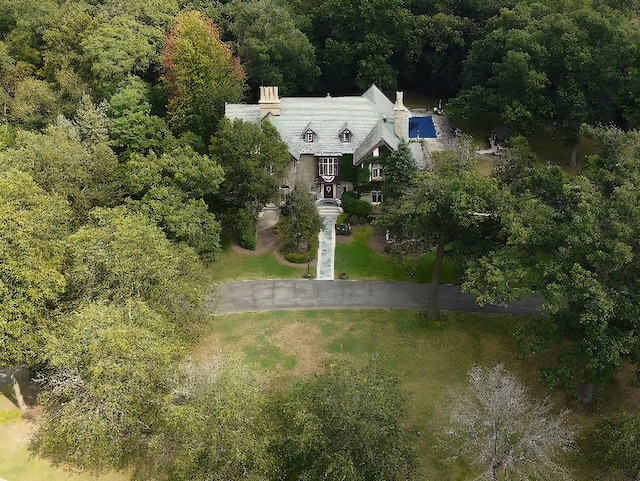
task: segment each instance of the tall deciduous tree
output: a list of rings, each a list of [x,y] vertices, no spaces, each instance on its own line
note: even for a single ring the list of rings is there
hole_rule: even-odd
[[[43,380],[44,389],[39,398],[44,411],[31,445],[34,452],[54,462],[96,472],[132,468],[139,469],[159,429],[167,398],[170,393],[172,372],[182,353],[182,346],[172,324],[140,300],[125,300],[117,303],[99,302],[86,305],[70,316],[68,330],[62,335],[53,337],[44,348],[47,354],[49,373]]]
[[[56,332],[59,327],[58,320],[53,313],[64,292],[66,285],[62,272],[63,244],[70,229],[71,212],[66,201],[62,196],[48,194],[36,184],[28,174],[14,170],[4,170],[0,178],[0,363],[6,365],[25,363],[33,366],[43,364],[43,359],[41,347],[47,334]]]
[[[411,23],[411,14],[403,5],[402,0],[376,0],[372,1],[356,0],[328,0],[318,5],[313,11],[313,17],[316,41],[320,43],[319,54],[322,64],[323,80],[326,86],[341,92],[351,90],[354,86],[360,89],[367,89],[373,82],[382,88],[396,88],[398,72],[398,59],[403,51],[403,41],[409,30],[405,27]],[[308,5],[304,3],[304,9],[308,12]]]
[[[282,95],[288,95],[314,92],[320,72],[317,62],[314,48],[307,37],[296,25],[289,7],[272,0],[253,0],[248,2],[236,0],[226,5],[225,11],[231,18],[229,28],[236,39],[238,53],[247,71],[249,85],[254,89],[266,85],[277,85]]]
[[[295,190],[288,195],[286,204],[281,211],[281,215],[278,231],[282,239],[282,245],[283,252],[292,252],[304,254],[309,252],[310,246],[314,245],[312,239],[317,237],[322,227],[322,221],[314,201],[307,192],[300,190]],[[315,253],[310,253],[312,257],[315,257]]]
[[[91,208],[98,206],[108,206],[115,205],[122,199],[117,169],[118,163],[103,134],[98,133],[96,124],[90,125],[79,118],[76,126],[60,116],[55,124],[49,127],[44,134],[23,131],[18,134],[14,147],[0,153],[0,165],[18,168],[30,173],[38,184],[48,192],[62,194],[68,199],[79,220],[83,220]],[[100,117],[99,112],[94,112],[96,119]]]
[[[223,179],[223,169],[208,156],[198,154],[189,147],[181,147],[157,156],[153,151],[147,155],[132,154],[123,165],[124,179],[129,197],[127,203],[134,211],[142,213],[157,222],[169,239],[185,243],[197,251],[201,259],[207,262],[214,260],[220,248],[220,225],[204,199],[211,200],[219,191],[219,186]]]
[[[211,150],[212,157],[224,168],[225,177],[221,187],[220,199],[224,207],[249,208],[256,215],[266,203],[275,200],[278,196],[278,187],[290,165],[290,153],[273,125],[265,121],[262,125],[235,119],[233,122],[225,119],[221,124],[216,136],[212,139]]]
[[[386,479],[402,480],[410,479],[416,466],[416,459],[413,444],[414,436],[405,424],[406,406],[398,385],[398,379],[375,357],[366,367],[360,368],[344,357],[334,357],[327,363],[325,373],[296,385],[290,399],[278,410],[281,417],[282,431],[274,440],[272,448],[281,461],[280,471],[283,479],[338,479],[348,481]]]
[[[202,198],[196,199],[190,198],[182,191],[172,186],[160,186],[151,188],[139,202],[129,199],[128,203],[135,212],[140,212],[150,219],[155,221],[163,230],[169,239],[178,242],[183,242],[197,252],[201,260],[208,263],[215,261],[220,250],[220,235],[221,227],[214,214],[210,212],[207,205]]]
[[[86,35],[81,44],[83,55],[83,60],[91,74],[96,95],[102,98],[111,96],[119,84],[132,74],[145,74],[156,58],[157,46],[162,38],[161,31],[140,23],[131,17],[119,16],[101,25]]]
[[[268,451],[268,443],[277,428],[270,421],[265,408],[267,396],[262,385],[238,357],[223,358],[219,356],[204,362],[198,363],[191,361],[176,366],[175,382],[170,402],[163,416],[165,428],[156,440],[152,454],[157,463],[157,478],[179,481],[190,481],[196,479],[221,481],[273,479],[274,458]]]
[[[555,414],[549,402],[536,400],[530,397],[525,386],[499,364],[492,368],[474,366],[469,372],[469,388],[452,400],[450,425],[448,429],[447,445],[457,456],[462,457],[481,469],[483,473],[475,479],[496,480],[501,479],[569,479],[569,474],[559,462],[559,458],[572,447],[573,433],[566,419],[567,411]]]
[[[624,133],[615,129],[596,129],[591,131],[598,146],[598,155],[587,159],[584,175],[569,176],[554,168],[537,168],[523,178],[516,177],[511,183],[516,211],[504,217],[505,245],[489,254],[468,270],[466,287],[481,301],[510,300],[520,295],[519,288],[543,294],[551,329],[531,331],[527,346],[534,347],[542,344],[530,341],[544,335],[547,348],[562,343],[560,366],[545,371],[545,380],[573,391],[580,386],[585,388],[583,400],[589,403],[591,387],[612,377],[623,355],[629,353],[636,364],[640,359],[640,343],[638,332],[640,286],[636,272],[640,269],[637,240],[640,236],[640,195],[637,188],[640,177],[637,161],[640,144],[638,133]]]
[[[500,228],[500,217],[503,209],[502,195],[495,180],[464,167],[455,167],[456,163],[466,164],[466,155],[462,150],[444,161],[434,172],[424,172],[417,176],[414,187],[407,190],[404,195],[385,209],[378,222],[396,238],[393,248],[398,255],[412,255],[436,248],[430,295],[427,304],[427,316],[432,317],[435,313],[435,305],[442,263],[445,255],[445,246],[450,245],[459,260],[464,261],[484,253],[495,240]]]
[[[632,62],[629,38],[629,20],[619,12],[604,6],[597,7],[566,1],[531,5],[521,3],[511,9],[503,9],[491,24],[491,32],[473,44],[464,71],[463,89],[457,97],[464,110],[497,113],[515,129],[526,132],[545,127],[555,129],[569,145],[573,146],[572,165],[576,163],[576,149],[581,123],[604,123],[616,121],[628,92],[625,74]]]
[[[224,106],[226,102],[237,103],[242,100],[245,78],[244,70],[227,45],[221,42],[217,27],[197,11],[188,11],[177,16],[175,26],[166,39],[166,47],[161,57],[170,91],[168,110],[171,126],[178,132],[190,131],[198,135],[206,142],[216,130],[219,122],[224,115]]]
[[[198,294],[198,277],[195,268],[195,254],[190,249],[180,248],[170,243],[161,229],[143,215],[130,213],[124,206],[113,209],[93,209],[89,223],[69,237],[65,273],[68,285],[68,296],[74,304],[102,301],[118,303],[131,299],[144,301],[154,309],[171,316],[177,320],[185,321],[194,314],[192,308]]]

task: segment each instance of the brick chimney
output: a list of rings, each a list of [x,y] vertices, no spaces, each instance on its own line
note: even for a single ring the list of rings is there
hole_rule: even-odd
[[[277,86],[260,86],[260,98],[258,102],[260,107],[260,119],[262,120],[266,115],[270,113],[273,115],[279,116],[281,111],[279,95]]]
[[[403,92],[396,92],[396,101],[394,107],[394,132],[396,136],[404,140],[408,140],[409,122],[409,113],[408,109],[404,106],[403,101]]]

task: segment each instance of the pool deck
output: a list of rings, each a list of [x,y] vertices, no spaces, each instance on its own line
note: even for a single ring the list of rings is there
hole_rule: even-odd
[[[459,143],[458,138],[454,136],[447,119],[446,115],[435,115],[431,110],[425,109],[410,109],[410,117],[431,117],[434,123],[436,134],[436,138],[408,139],[412,142],[421,142],[425,155],[428,159],[430,152],[439,152],[454,149]]]

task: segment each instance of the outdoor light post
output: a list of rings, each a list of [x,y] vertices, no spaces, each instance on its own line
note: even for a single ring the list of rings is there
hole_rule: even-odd
[[[307,256],[307,277],[310,277],[310,256]]]

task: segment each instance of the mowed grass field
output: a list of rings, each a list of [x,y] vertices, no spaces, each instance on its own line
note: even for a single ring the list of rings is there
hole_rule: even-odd
[[[31,457],[28,448],[29,437],[33,427],[32,423],[24,421],[5,424],[0,424],[0,477],[8,481],[124,481],[130,478],[121,472],[100,476],[89,473],[78,473],[54,467],[47,461],[37,457]]]
[[[196,358],[223,352],[241,352],[252,367],[283,382],[299,377],[311,376],[321,368],[323,360],[331,353],[346,353],[364,361],[372,354],[380,354],[394,368],[408,397],[411,424],[419,433],[417,448],[421,459],[419,480],[470,480],[479,474],[462,463],[448,459],[438,448],[438,437],[442,432],[452,391],[464,387],[468,369],[476,363],[490,365],[501,362],[531,389],[532,394],[541,397],[551,396],[558,410],[566,405],[573,410],[572,419],[579,427],[591,425],[599,414],[631,400],[627,393],[614,386],[610,387],[606,398],[602,398],[596,407],[587,412],[560,393],[551,393],[538,382],[537,368],[545,359],[518,360],[515,355],[514,331],[526,321],[519,317],[449,313],[444,314],[441,321],[429,327],[418,326],[415,311],[366,310],[362,311],[337,310],[333,311],[282,311],[220,316],[213,321],[210,334],[206,336],[196,351]],[[575,455],[566,460],[574,471],[576,480],[598,479],[595,468],[584,463]]]

